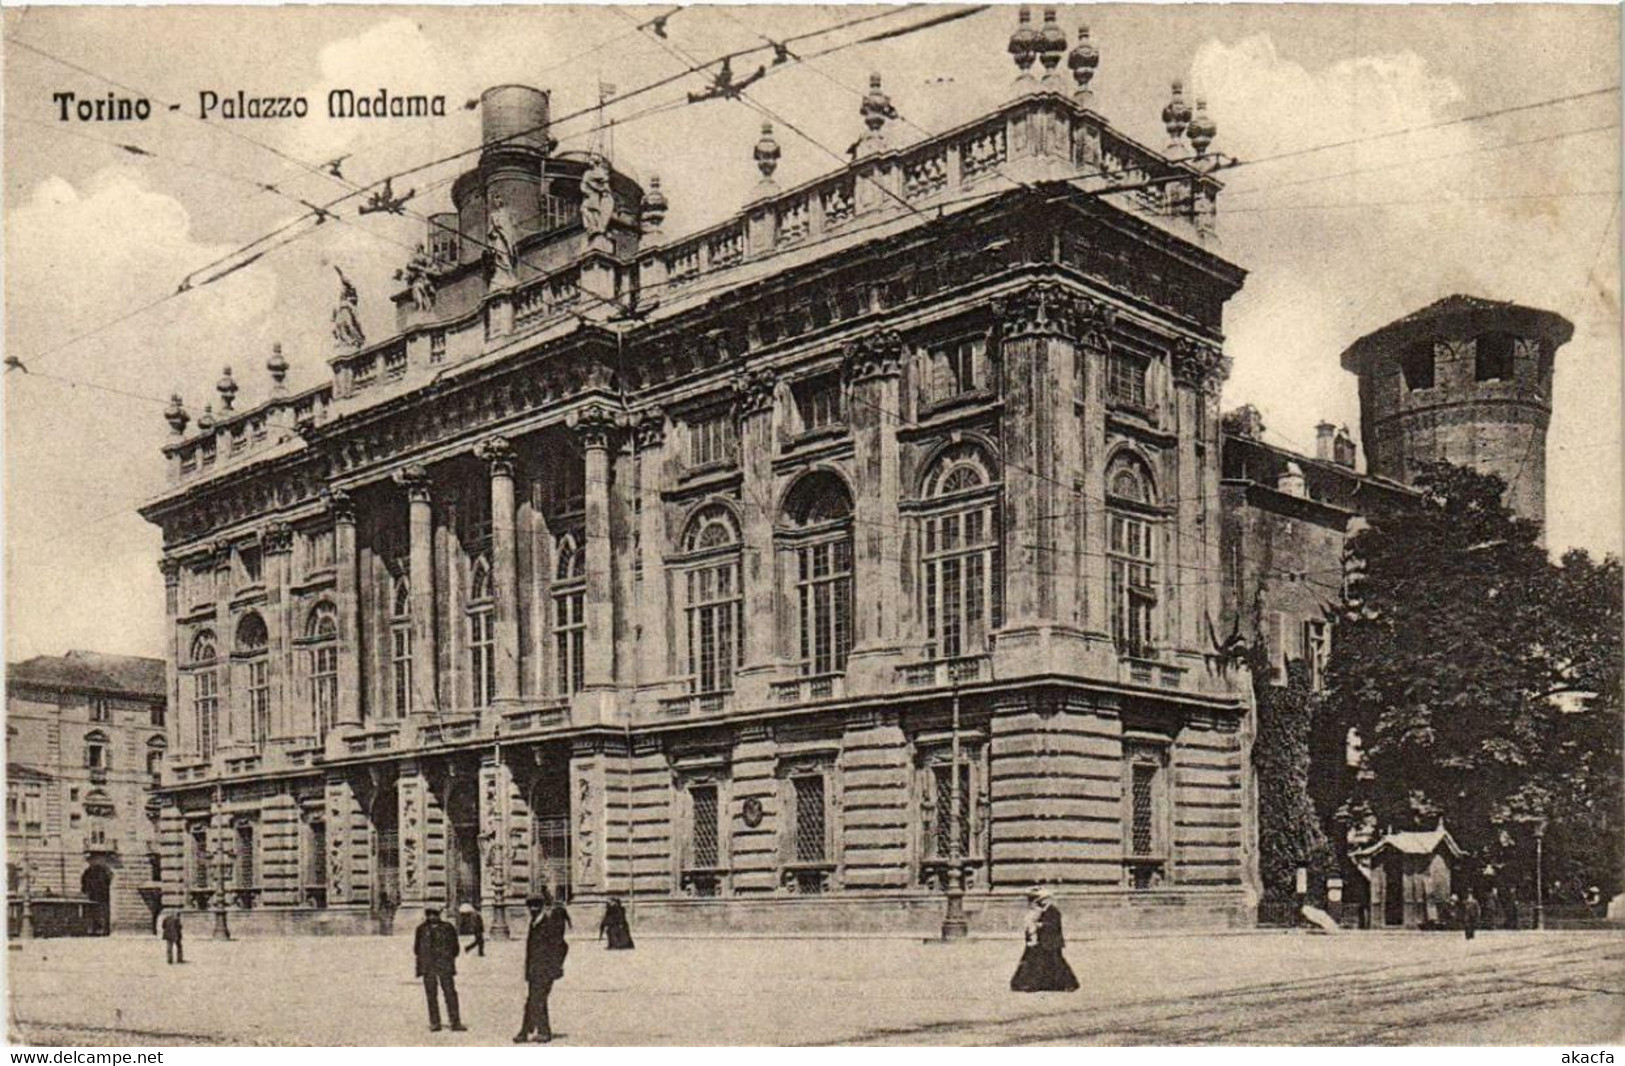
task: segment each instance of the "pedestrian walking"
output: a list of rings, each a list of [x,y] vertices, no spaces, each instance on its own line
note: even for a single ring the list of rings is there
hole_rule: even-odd
[[[1029,891],[1029,905],[1024,928],[1026,945],[1018,967],[1010,982],[1011,989],[1018,992],[1073,991],[1079,989],[1079,982],[1063,956],[1064,940],[1061,915],[1048,888],[1036,886]]]
[[[606,904],[599,932],[599,938],[607,941],[607,950],[632,950],[635,946],[630,931],[629,922],[624,905],[618,897],[611,897]]]
[[[460,922],[460,932],[473,937],[465,953],[474,953],[476,950],[481,958],[485,956],[485,926],[482,915],[474,906],[465,902],[459,907]]]
[[[526,941],[525,974],[528,990],[521,1027],[513,1042],[523,1043],[529,1040],[541,1043],[550,1042],[553,1038],[548,1000],[553,984],[562,977],[568,946],[565,935],[570,923],[568,914],[562,905],[554,903],[545,888],[542,893],[527,900],[530,921]]]
[[[1474,939],[1481,916],[1481,906],[1473,891],[1469,889],[1461,908],[1462,924],[1466,940]]]
[[[415,930],[414,947],[417,974],[422,980],[426,998],[431,1031],[439,1032],[442,1027],[436,987],[444,997],[451,1030],[464,1032],[455,982],[456,967],[455,960],[460,950],[460,942],[456,929],[440,917],[440,910],[435,907],[426,907],[424,920]]]
[[[176,908],[167,910],[161,922],[161,934],[166,944],[166,964],[183,964],[183,927],[180,910]]]

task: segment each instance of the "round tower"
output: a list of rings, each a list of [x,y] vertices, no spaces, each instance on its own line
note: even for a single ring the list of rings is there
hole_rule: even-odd
[[[1507,484],[1507,504],[1517,515],[1544,523],[1546,434],[1551,414],[1552,380],[1555,352],[1572,337],[1573,325],[1555,312],[1454,294],[1362,337],[1342,353],[1341,366],[1359,376],[1362,435],[1370,473],[1411,484],[1426,463],[1441,460],[1499,475]]]

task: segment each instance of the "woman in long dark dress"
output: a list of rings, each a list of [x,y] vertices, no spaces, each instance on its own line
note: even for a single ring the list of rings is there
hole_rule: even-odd
[[[630,932],[629,923],[624,906],[619,898],[612,897],[607,901],[600,929],[600,939],[607,939],[607,950],[630,950],[634,948],[634,943]]]
[[[1064,940],[1061,917],[1048,888],[1034,888],[1029,894],[1030,905],[1025,924],[1026,946],[1017,970],[1010,981],[1012,990],[1022,992],[1055,991],[1073,991],[1079,989],[1079,982],[1063,956]]]

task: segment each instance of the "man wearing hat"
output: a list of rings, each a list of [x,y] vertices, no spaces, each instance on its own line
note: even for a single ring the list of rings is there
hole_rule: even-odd
[[[482,958],[485,954],[485,926],[481,913],[469,903],[462,903],[459,908],[459,932],[472,935],[473,939],[466,950],[471,953],[477,951]]]
[[[445,1000],[452,1031],[466,1031],[460,1017],[459,1001],[455,983],[455,959],[461,947],[456,928],[442,919],[439,907],[425,907],[425,918],[415,931],[414,948],[417,975],[422,979],[426,997],[431,1031],[442,1029],[436,989],[437,985]]]
[[[570,924],[568,914],[562,906],[554,903],[548,891],[544,888],[540,894],[527,899],[530,921],[527,935],[525,969],[528,994],[521,1027],[513,1042],[522,1043],[528,1040],[545,1043],[553,1039],[548,1001],[553,983],[563,975],[568,946],[564,935]]]

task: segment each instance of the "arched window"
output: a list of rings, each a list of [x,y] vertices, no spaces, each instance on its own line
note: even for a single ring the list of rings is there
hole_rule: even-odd
[[[494,694],[495,684],[495,656],[494,611],[490,565],[487,559],[482,556],[474,561],[470,574],[469,635],[469,649],[472,707],[481,708],[490,706]]]
[[[1121,654],[1138,657],[1151,654],[1158,594],[1155,573],[1157,524],[1150,510],[1155,500],[1149,473],[1139,461],[1124,457],[1114,462],[1107,475],[1109,593],[1113,638]]]
[[[574,533],[567,533],[558,539],[556,556],[557,560],[553,590],[555,650],[555,686],[558,695],[567,696],[581,689],[584,678],[584,645],[585,629],[584,606],[584,553]]]
[[[392,700],[391,704],[395,718],[404,718],[411,712],[413,641],[409,579],[404,575],[396,578],[391,589],[391,612],[390,631]]]
[[[1000,488],[990,459],[980,447],[964,442],[946,449],[931,467],[924,482],[925,512],[922,522],[921,585],[927,634],[932,656],[948,658],[985,652],[990,632],[1001,623],[1002,584],[998,498]]]
[[[734,670],[742,663],[741,629],[743,608],[740,575],[741,550],[738,527],[731,512],[720,503],[704,506],[690,521],[681,542],[687,557],[681,565],[686,623],[687,667],[695,692],[717,692],[731,690]]]
[[[109,756],[110,748],[107,735],[99,730],[95,730],[85,735],[85,766],[92,771],[106,772],[109,768]]]
[[[308,657],[313,725],[318,740],[323,739],[336,720],[337,706],[337,642],[338,630],[336,609],[330,602],[322,601],[315,606],[307,617],[305,639],[310,643]]]
[[[270,717],[270,701],[268,639],[266,625],[258,613],[248,613],[238,624],[235,642],[237,656],[242,659],[245,673],[251,740],[256,747],[264,744],[269,737]]]
[[[803,674],[816,675],[843,672],[852,642],[852,499],[841,478],[827,472],[815,472],[799,480],[786,500],[785,515],[790,528],[782,535],[795,557],[798,651]]]
[[[218,656],[215,635],[210,631],[204,629],[195,636],[190,649],[189,666],[192,682],[192,705],[198,757],[206,760],[213,756],[219,741],[218,679],[216,669]]]

